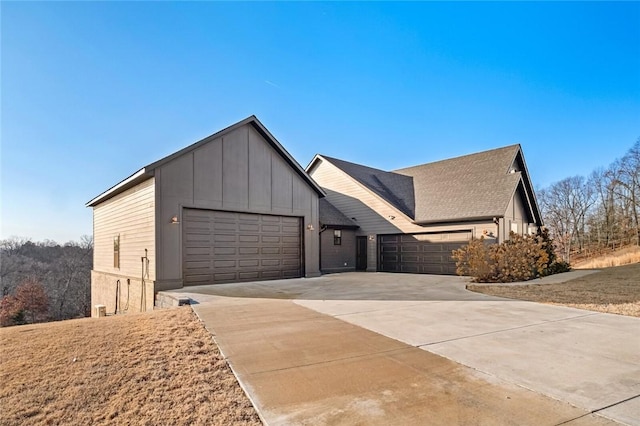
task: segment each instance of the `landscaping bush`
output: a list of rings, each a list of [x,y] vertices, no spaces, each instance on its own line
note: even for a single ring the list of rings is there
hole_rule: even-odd
[[[539,228],[537,232],[536,237],[542,244],[545,251],[548,257],[548,263],[541,276],[551,275],[571,271],[570,263],[558,259],[556,255],[553,241],[547,228]]]
[[[491,257],[489,246],[485,243],[484,236],[478,239],[474,238],[466,246],[452,252],[452,256],[456,263],[458,275],[471,276],[475,278],[478,282],[483,282],[493,275],[494,267]]]
[[[552,241],[549,237],[548,231],[543,230],[534,236],[528,235],[522,236],[511,232],[510,239],[500,244],[487,244],[483,237],[471,240],[468,245],[452,252],[457,268],[456,272],[460,275],[472,276],[475,282],[510,282],[523,281],[570,270],[569,265],[564,262],[558,262],[553,249]]]

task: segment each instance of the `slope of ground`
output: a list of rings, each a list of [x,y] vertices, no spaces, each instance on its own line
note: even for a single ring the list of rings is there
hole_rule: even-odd
[[[96,319],[84,319],[0,329],[0,425],[43,424],[119,424],[142,425],[169,424],[173,425],[260,424],[258,417],[208,333],[189,307]]]
[[[556,284],[498,285],[470,285],[466,288],[472,291],[501,297],[553,304],[557,304],[596,311],[640,317],[640,263],[608,268],[596,273],[584,276],[564,283]]]
[[[572,261],[572,267],[575,269],[593,269],[606,268],[616,266],[620,266],[640,262],[640,247],[636,246],[629,246],[600,256]]]

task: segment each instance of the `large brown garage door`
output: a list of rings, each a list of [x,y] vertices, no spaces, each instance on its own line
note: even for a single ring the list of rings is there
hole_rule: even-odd
[[[466,245],[471,238],[471,231],[441,233],[381,235],[379,237],[379,248],[380,270],[386,272],[423,273],[428,274],[456,274],[456,268],[455,262],[451,256],[451,251]]]
[[[185,209],[183,215],[183,265],[184,285],[197,285],[301,277],[303,271],[302,256],[301,219],[296,217],[277,216],[193,209]]]

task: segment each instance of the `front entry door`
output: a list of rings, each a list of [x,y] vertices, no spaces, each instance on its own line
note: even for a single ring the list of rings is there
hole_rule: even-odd
[[[357,236],[356,253],[356,270],[361,271],[365,271],[367,268],[367,236]]]

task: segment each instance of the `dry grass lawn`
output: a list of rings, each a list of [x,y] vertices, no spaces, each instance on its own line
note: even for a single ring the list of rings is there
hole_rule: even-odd
[[[257,425],[262,423],[208,333],[189,307],[134,314],[95,319],[84,319],[0,329],[0,425],[74,424],[183,425],[223,425],[234,424]]]
[[[601,312],[605,312],[640,317],[640,263],[603,269],[602,271],[559,284],[498,285],[470,285],[466,288],[472,291],[501,297],[568,306]]]
[[[611,253],[604,256],[596,257],[597,258],[583,260],[572,264],[573,269],[595,269],[606,268],[616,266],[620,266],[640,262],[640,247],[632,246]]]

